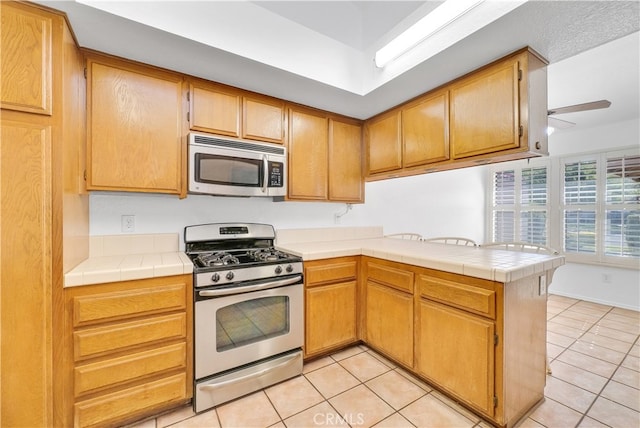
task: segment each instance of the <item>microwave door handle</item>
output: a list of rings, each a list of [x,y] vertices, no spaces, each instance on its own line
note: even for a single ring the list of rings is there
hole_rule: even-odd
[[[263,155],[263,170],[264,168],[263,181],[262,192],[267,195],[268,187],[268,179],[269,175],[268,170],[268,160],[267,155]]]

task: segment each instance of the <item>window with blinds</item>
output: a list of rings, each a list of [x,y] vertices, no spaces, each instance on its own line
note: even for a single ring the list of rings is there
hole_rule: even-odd
[[[596,250],[596,195],[597,162],[596,159],[564,163],[563,177],[564,221],[564,252],[586,253],[595,254]]]
[[[572,255],[576,261],[594,261],[602,263],[627,264],[637,264],[637,260],[640,256],[640,156],[635,149],[617,152],[605,152],[562,161],[562,178],[563,183],[562,200],[564,250],[568,257]]]
[[[622,156],[607,158],[606,165],[605,202],[604,254],[609,256],[632,257],[640,257],[640,156]]]
[[[640,264],[640,153],[637,147],[619,150],[572,156],[513,162],[490,167],[489,184],[487,188],[487,241],[499,242],[520,241],[561,249],[568,261],[584,263],[595,263],[638,268]]]
[[[544,245],[548,244],[548,166],[516,168],[493,172],[492,206],[492,220],[491,234],[493,242],[511,242],[518,241]]]

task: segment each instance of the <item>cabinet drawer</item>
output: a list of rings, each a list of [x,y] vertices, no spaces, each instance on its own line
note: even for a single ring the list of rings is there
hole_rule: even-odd
[[[155,408],[160,408],[168,404],[186,399],[186,387],[187,383],[186,374],[180,374],[162,379],[75,404],[74,409],[74,427],[116,426],[119,421],[133,418],[137,415],[141,415]]]
[[[186,308],[186,283],[177,283],[159,286],[85,296],[75,297],[73,301],[73,321],[75,327],[106,320],[128,318],[149,313],[182,309]]]
[[[346,261],[348,262],[329,263],[316,266],[305,267],[305,279],[307,286],[312,286],[316,284],[332,282],[340,280],[346,280],[355,279],[357,275],[357,265],[356,261]]]
[[[172,345],[133,354],[76,367],[74,371],[74,389],[76,397],[104,387],[115,385],[174,369],[186,369],[186,343],[178,343]]]
[[[367,270],[367,280],[371,280],[406,292],[413,293],[413,281],[414,273],[375,263],[369,262]]]
[[[186,313],[181,313],[169,315],[152,317],[136,321],[115,324],[78,331],[73,333],[74,347],[74,357],[77,361],[102,354],[126,349],[159,341],[182,338],[186,337]]]
[[[432,300],[440,302],[494,319],[496,302],[495,291],[452,281],[420,275],[417,282],[419,287],[420,296]]]

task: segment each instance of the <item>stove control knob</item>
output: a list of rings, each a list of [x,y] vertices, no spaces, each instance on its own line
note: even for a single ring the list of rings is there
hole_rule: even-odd
[[[282,268],[281,266],[277,266],[275,269],[275,273],[277,274],[281,274],[282,272]]]
[[[211,278],[211,279],[214,283],[219,281],[220,279],[220,275],[218,273],[214,273]]]
[[[229,280],[233,280],[234,276],[234,273],[230,271],[226,275],[226,279]]]
[[[290,263],[288,266],[287,264],[286,271],[288,273],[294,272],[293,271],[293,267]]]

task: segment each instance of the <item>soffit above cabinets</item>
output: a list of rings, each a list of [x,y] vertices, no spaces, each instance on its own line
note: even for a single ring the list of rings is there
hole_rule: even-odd
[[[81,46],[311,106],[362,119],[370,117],[525,46],[530,46],[553,64],[638,31],[640,27],[640,1],[528,1],[506,2],[513,10],[425,60],[417,60],[405,70],[389,68],[379,69],[372,63],[375,50],[440,4],[434,1],[253,1],[68,1],[36,1],[67,13],[78,41]],[[579,94],[564,90],[561,83],[555,85],[554,104],[575,104]],[[619,82],[638,77],[637,64],[629,70],[618,70],[616,75]],[[593,61],[607,62],[599,53]]]

